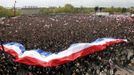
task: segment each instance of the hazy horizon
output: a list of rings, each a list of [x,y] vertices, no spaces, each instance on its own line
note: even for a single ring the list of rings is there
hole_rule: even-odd
[[[119,7],[134,7],[134,0],[76,0],[78,1],[74,0],[16,0],[17,4],[16,2],[16,7],[21,7],[21,8],[25,6],[30,6],[45,7],[55,7],[64,6],[66,4],[71,4],[76,7],[82,7],[80,6],[87,7],[93,7],[97,6],[102,7],[112,7],[110,6]],[[4,7],[13,7],[15,0],[0,0],[0,5]]]

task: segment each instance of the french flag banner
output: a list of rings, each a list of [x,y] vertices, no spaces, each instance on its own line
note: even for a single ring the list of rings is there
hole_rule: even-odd
[[[26,50],[24,46],[22,44],[14,42],[10,42],[10,43],[3,44],[4,48],[4,51],[8,53],[14,57],[15,57],[15,62],[17,62],[29,65],[41,66],[46,67],[50,67],[60,65],[74,60],[80,57],[91,54],[95,52],[101,51],[105,49],[106,47],[111,45],[114,44],[123,42],[127,42],[127,40],[126,39],[122,39],[106,38],[100,38],[95,41],[90,43],[77,43],[73,44],[68,48],[65,50],[58,52],[53,53],[38,49],[32,50]],[[2,50],[2,46],[0,46],[0,50]]]

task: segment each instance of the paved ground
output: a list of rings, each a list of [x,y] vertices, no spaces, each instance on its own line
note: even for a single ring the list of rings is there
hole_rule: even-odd
[[[128,68],[122,68],[118,66],[117,65],[118,71],[116,73],[116,75],[134,75],[134,66],[130,65],[132,66],[128,66]],[[134,63],[133,61],[132,65]]]
[[[120,68],[116,73],[116,75],[134,75],[134,71],[133,70],[125,69]]]

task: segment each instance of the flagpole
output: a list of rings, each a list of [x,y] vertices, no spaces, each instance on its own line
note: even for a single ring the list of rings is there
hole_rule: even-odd
[[[4,48],[2,39],[0,37],[0,43],[3,53],[5,51]]]
[[[5,62],[8,62],[8,58],[9,58],[6,52],[5,51],[2,39],[1,38],[0,36],[0,45],[2,49],[1,52],[2,50],[2,54],[5,56],[3,56],[5,60]]]

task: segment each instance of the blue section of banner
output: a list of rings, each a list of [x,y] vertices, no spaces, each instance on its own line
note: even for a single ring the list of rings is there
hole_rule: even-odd
[[[50,52],[49,52],[38,49],[39,50],[35,50],[40,54],[46,56],[48,56],[54,53]]]
[[[22,44],[14,42],[10,42],[10,43],[5,44],[8,46],[14,46],[19,47],[19,48],[23,54],[25,52],[25,48]]]

